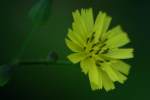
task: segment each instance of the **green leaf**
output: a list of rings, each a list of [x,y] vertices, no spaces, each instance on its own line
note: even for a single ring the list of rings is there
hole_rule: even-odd
[[[28,14],[28,17],[31,19],[33,26],[38,26],[42,24],[47,21],[50,15],[51,6],[52,2],[52,0],[39,0],[38,2],[34,4],[32,8],[30,10]]]
[[[11,75],[12,71],[11,73],[12,69],[11,66],[7,65],[1,65],[0,68],[0,86],[4,86],[10,79]]]

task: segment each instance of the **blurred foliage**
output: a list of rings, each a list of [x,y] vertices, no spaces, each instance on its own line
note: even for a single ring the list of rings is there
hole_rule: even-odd
[[[52,2],[52,0],[40,0],[38,1],[34,4],[30,10],[28,15],[29,19],[31,19],[33,26],[38,26],[46,22],[48,19],[50,15],[51,6]]]
[[[51,5],[52,0],[40,0],[36,2],[29,11],[28,16],[32,23],[32,28],[30,29],[32,29],[29,35],[22,46],[22,47],[18,55],[17,56],[17,60],[24,51],[29,42],[31,37],[36,30],[48,20],[50,15]],[[11,76],[12,67],[8,65],[1,65],[0,68],[0,86],[4,86],[7,83]],[[12,61],[15,61],[16,59],[15,57]]]
[[[0,86],[4,86],[9,80],[11,76],[12,72],[12,67],[9,65],[1,65],[0,68]]]

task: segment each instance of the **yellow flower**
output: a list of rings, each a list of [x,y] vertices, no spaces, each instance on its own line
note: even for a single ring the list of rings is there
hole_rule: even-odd
[[[71,62],[75,64],[80,62],[80,65],[82,70],[89,78],[92,90],[102,89],[103,88],[107,91],[114,89],[115,89],[114,82],[118,82],[123,84],[127,79],[127,76],[129,72],[130,66],[121,60],[124,59],[133,58],[133,49],[131,48],[119,48],[130,42],[130,41],[126,33],[127,32],[124,32],[120,26],[117,26],[109,30],[108,29],[112,18],[105,13],[103,12],[99,12],[98,17],[97,15],[96,20],[94,23],[93,13],[91,8],[89,9],[81,9],[81,13],[78,9],[74,12],[73,13],[73,17],[74,21],[72,25],[72,29],[69,29],[69,31],[66,39],[65,40],[67,45],[70,50],[74,52],[68,56],[68,58]]]

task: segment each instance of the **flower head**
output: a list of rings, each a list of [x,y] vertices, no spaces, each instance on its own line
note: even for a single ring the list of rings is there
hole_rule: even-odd
[[[92,9],[81,9],[81,13],[78,9],[77,11],[73,12],[73,17],[74,21],[72,25],[72,29],[69,29],[69,31],[66,39],[65,40],[67,45],[70,50],[74,52],[68,56],[68,58],[71,62],[75,64],[80,62],[80,65],[82,70],[89,78],[92,90],[102,89],[103,88],[107,91],[111,90],[115,88],[114,83],[114,82],[118,82],[123,84],[127,79],[127,76],[129,72],[130,66],[121,60],[124,59],[133,58],[133,49],[131,48],[120,48],[123,46],[130,42],[130,41],[126,33],[127,32],[124,32],[120,26],[117,26],[109,30],[108,29],[112,18],[105,13],[103,12],[99,12],[98,16],[96,18],[95,23],[94,21]]]

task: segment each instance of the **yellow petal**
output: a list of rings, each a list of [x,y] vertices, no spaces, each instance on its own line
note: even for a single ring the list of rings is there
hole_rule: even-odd
[[[79,11],[77,9],[76,11],[72,13],[74,19],[74,23],[77,29],[75,30],[79,30],[80,34],[81,34],[86,37],[86,36],[88,32],[85,24],[84,21],[81,16]]]
[[[103,29],[103,33],[106,33],[110,25],[112,18],[113,17],[107,16],[105,19]]]
[[[126,33],[122,31],[120,26],[117,27],[113,29],[109,32],[106,34],[109,36],[105,37],[107,36],[104,37],[108,39],[108,41],[106,41],[106,45],[110,47],[110,48],[119,47],[123,46],[129,43],[130,41],[128,36],[127,33]]]
[[[92,90],[102,89],[102,75],[101,70],[97,67],[93,58],[87,58],[89,59],[85,59],[82,61],[81,61],[80,65],[81,63],[81,67],[84,73],[87,74],[88,73],[91,86]]]
[[[108,75],[113,82],[120,80],[119,79],[117,75],[109,64],[105,63],[103,65],[102,63],[102,68]]]
[[[98,69],[95,63],[94,59],[93,58],[90,64],[91,66],[89,72],[89,77],[90,83],[92,83],[98,86],[99,84],[99,74]]]
[[[129,74],[129,71],[131,67],[130,65],[120,60],[115,61],[113,64],[112,62],[112,67],[118,71],[127,75]]]
[[[106,13],[100,12],[97,17],[96,20],[94,28],[94,30],[96,33],[95,37],[95,41],[99,41],[100,38],[103,33],[104,33],[104,35],[107,30],[109,26],[111,21],[111,17],[107,16]]]
[[[81,68],[84,73],[87,74],[89,71],[93,62],[92,58],[85,58],[87,59],[83,59],[80,63]]]
[[[88,36],[93,32],[94,20],[93,16],[93,12],[92,8],[88,9],[81,9],[81,16],[85,24],[86,28],[88,32],[87,34]]]
[[[106,33],[104,34],[105,38],[104,36],[105,40],[107,37],[107,39],[117,36],[118,34],[122,34],[123,32],[123,31],[120,25],[117,26],[111,29]]]
[[[96,90],[101,89],[103,88],[102,77],[102,73],[100,68],[98,68],[98,75],[99,73],[98,78],[99,76],[98,80],[98,84],[96,84],[93,82],[91,82],[91,86],[92,90]]]
[[[74,52],[81,52],[83,50],[81,46],[80,46],[68,39],[65,39],[66,44],[68,47],[70,49]]]
[[[133,58],[133,49],[131,48],[127,48],[129,49],[113,49],[104,55],[107,57],[118,59],[126,59]]]
[[[102,79],[103,85],[106,91],[109,91],[115,89],[115,88],[114,84],[105,71],[102,71]]]
[[[117,81],[123,84],[127,79],[127,77],[122,74],[121,73],[114,69],[114,71],[118,77],[120,79]]]
[[[91,87],[91,89],[94,91],[99,89],[98,85],[91,82],[90,81]]]
[[[99,77],[98,80],[98,84],[93,83],[95,82],[91,82],[90,81],[91,85],[92,90],[96,90],[104,88],[103,87],[102,78],[102,74],[101,69],[98,69],[99,76],[97,77]]]
[[[68,31],[68,35],[67,35],[70,40],[76,44],[82,47],[84,46],[84,41],[80,35],[81,34],[76,33],[70,29]]]
[[[102,89],[103,88],[102,75],[102,70],[99,68],[98,72],[99,70],[99,80],[98,89]]]
[[[79,52],[81,53],[73,53],[68,56],[67,56],[69,60],[73,63],[77,63],[84,59],[87,55],[83,52]]]

